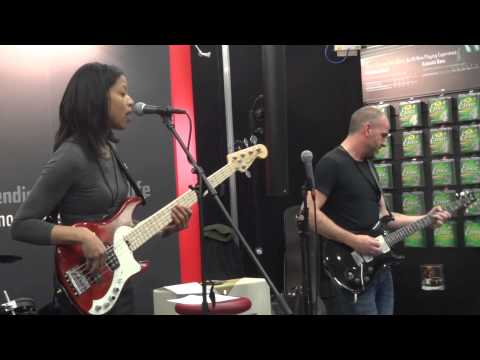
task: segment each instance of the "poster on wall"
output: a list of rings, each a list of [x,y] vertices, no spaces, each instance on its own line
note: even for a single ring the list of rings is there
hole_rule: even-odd
[[[433,95],[446,92],[468,90],[480,87],[480,45],[380,45],[368,47],[360,53],[363,103],[370,103],[411,97]]]

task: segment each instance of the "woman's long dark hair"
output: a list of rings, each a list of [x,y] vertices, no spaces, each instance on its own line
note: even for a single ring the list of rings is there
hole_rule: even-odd
[[[115,83],[120,76],[124,74],[120,69],[114,66],[98,63],[89,63],[82,66],[74,73],[67,86],[60,105],[59,114],[60,124],[55,136],[54,151],[66,140],[71,137],[100,157],[102,147],[106,145],[108,141],[118,142],[108,124],[109,112],[109,104],[108,91]]]

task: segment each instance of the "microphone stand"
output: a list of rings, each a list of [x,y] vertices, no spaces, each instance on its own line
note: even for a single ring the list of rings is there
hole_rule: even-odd
[[[175,138],[182,148],[189,162],[193,167],[192,171],[197,175],[198,183],[193,189],[197,195],[199,206],[199,210],[201,250],[204,244],[204,239],[203,228],[204,230],[203,217],[204,206],[203,199],[203,186],[206,186],[208,192],[213,196],[221,210],[236,234],[241,241],[250,256],[260,271],[275,294],[285,314],[291,315],[292,312],[285,300],[278,291],[258,260],[245,239],[233,221],[225,207],[221,201],[216,190],[211,184],[205,175],[204,171],[196,162],[186,146],[180,136],[176,131],[171,118],[171,114],[162,113],[161,116],[165,125]],[[202,267],[201,271],[202,289],[202,310],[206,315],[208,312],[208,307],[206,299],[205,264],[205,259],[201,251],[200,254]],[[213,297],[213,285],[212,283],[211,294]]]
[[[307,237],[308,244],[307,247],[310,266],[309,270],[310,272],[310,297],[311,315],[315,315],[317,313],[318,281],[318,244],[316,236],[316,232],[311,231],[308,226],[310,222],[307,209],[306,227]],[[307,184],[305,193],[306,194],[310,191],[312,197],[314,196],[313,191],[313,187],[307,178]],[[316,210],[314,207],[314,227],[316,230]],[[315,199],[313,198],[313,203],[315,207]],[[306,196],[305,194],[305,200],[306,202]]]
[[[301,249],[302,263],[302,278],[304,310],[305,314],[312,314],[311,293],[310,267],[309,250],[309,236],[308,238],[309,230],[308,225],[309,223],[307,199],[307,193],[306,186],[302,186],[303,208],[300,213],[297,224],[298,233],[300,238]]]

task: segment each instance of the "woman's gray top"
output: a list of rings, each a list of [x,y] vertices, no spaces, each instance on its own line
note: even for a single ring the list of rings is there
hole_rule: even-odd
[[[84,221],[98,221],[112,216],[127,198],[129,189],[129,185],[113,154],[109,159],[97,159],[94,154],[71,140],[67,140],[57,149],[43,168],[29,195],[24,203],[19,207],[12,225],[12,237],[16,240],[39,245],[51,245],[51,231],[54,225],[43,220],[47,216],[58,206],[63,224],[68,225]]]

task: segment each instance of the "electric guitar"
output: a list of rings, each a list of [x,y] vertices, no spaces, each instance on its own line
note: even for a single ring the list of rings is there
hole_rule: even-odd
[[[95,233],[106,246],[106,265],[94,274],[85,274],[85,260],[80,245],[61,245],[56,247],[55,256],[55,267],[57,277],[67,297],[80,313],[85,314],[100,315],[110,311],[115,304],[127,280],[136,273],[145,271],[148,267],[147,263],[139,262],[134,258],[133,253],[155,235],[160,233],[171,221],[171,210],[174,206],[179,205],[190,207],[197,202],[197,195],[193,190],[189,190],[155,213],[132,227],[132,214],[138,204],[142,202],[141,197],[131,197],[126,200],[116,214],[107,220],[98,223],[94,222],[85,222],[74,224],[75,227],[86,227]],[[227,155],[227,164],[207,178],[215,188],[237,171],[245,172],[257,157],[263,159],[267,157],[268,153],[267,148],[262,143]]]
[[[382,254],[375,256],[370,256],[362,255],[355,251],[350,247],[342,243],[328,239],[324,242],[324,249],[323,262],[325,270],[329,277],[342,287],[357,295],[363,293],[378,271],[387,266],[398,262],[402,258],[391,251],[392,247],[412,234],[429,226],[433,223],[433,217],[428,215],[416,221],[388,234],[384,228],[384,217],[379,221],[375,225],[366,235],[374,237],[379,241]],[[447,207],[446,205],[446,210],[452,214],[461,208],[466,208],[477,200],[474,193],[465,191],[457,195],[458,199]]]

